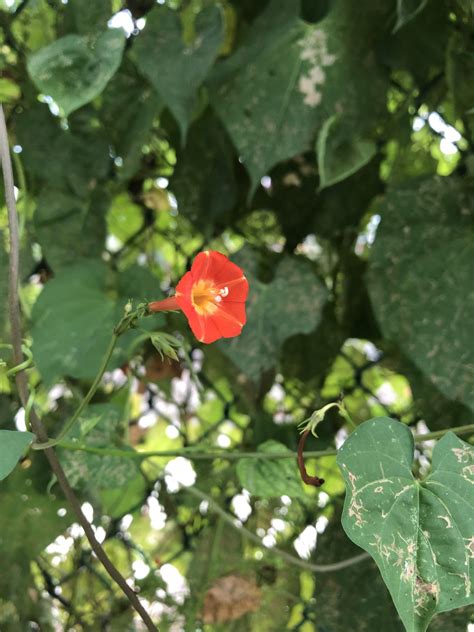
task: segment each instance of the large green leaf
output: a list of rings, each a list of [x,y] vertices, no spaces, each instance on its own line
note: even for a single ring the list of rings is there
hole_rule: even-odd
[[[186,146],[177,156],[177,165],[171,181],[171,188],[177,199],[179,211],[199,227],[203,229],[214,227],[215,223],[225,226],[228,221],[229,213],[236,204],[237,192],[233,161],[233,149],[219,121],[209,113],[202,117],[191,127]]]
[[[257,380],[262,372],[274,366],[278,360],[282,343],[289,337],[299,333],[309,333],[316,327],[320,320],[323,307],[327,298],[327,291],[324,285],[316,276],[307,262],[296,258],[284,258],[277,267],[273,281],[267,284],[259,281],[256,274],[256,262],[250,250],[242,251],[235,260],[242,268],[249,281],[250,290],[247,306],[247,322],[240,336],[220,343],[221,349],[229,356],[239,369],[253,380]]]
[[[65,130],[60,127],[58,118],[53,116],[45,105],[36,104],[15,116],[15,129],[18,143],[22,148],[21,159],[28,174],[48,183],[48,188],[70,190],[76,195],[87,198],[100,181],[106,178],[110,170],[109,141],[97,126],[90,125],[79,131],[71,129]]]
[[[243,163],[251,175],[253,189],[276,163],[309,149],[313,145],[316,132],[327,118],[336,111],[362,133],[373,128],[385,104],[380,99],[383,92],[382,74],[367,51],[379,24],[386,14],[386,8],[373,3],[364,3],[364,10],[354,3],[345,1],[336,3],[325,19],[315,25],[306,24],[299,19],[300,3],[286,0],[273,0],[248,31],[239,48],[229,59],[217,65],[210,82],[211,100],[235,144]]]
[[[122,179],[130,178],[138,169],[142,158],[142,148],[150,138],[151,131],[154,120],[159,114],[163,107],[163,101],[144,78],[139,75],[135,66],[126,60],[120,70],[108,84],[102,96],[101,117],[111,138],[115,153],[123,162],[117,171]],[[133,100],[129,97],[133,93]]]
[[[39,197],[34,219],[37,237],[42,249],[43,255],[54,271],[63,266],[77,262],[81,258],[100,257],[105,245],[105,216],[109,202],[108,195],[103,191],[96,191],[90,200],[84,200],[63,191],[48,187],[43,190]],[[62,239],[57,239],[59,233]]]
[[[471,231],[474,215],[473,197],[457,178],[432,178],[411,183],[389,192],[381,209],[382,219],[371,254],[369,265],[369,289],[375,313],[386,337],[397,343],[446,397],[460,401],[474,408],[474,391],[472,387],[474,359],[471,326],[474,313],[474,288],[472,282],[472,258],[474,242]]]
[[[262,459],[241,459],[237,466],[237,474],[241,485],[253,495],[265,498],[272,498],[287,495],[292,498],[305,496],[305,491],[303,487],[296,463],[294,458],[280,460]],[[290,452],[286,446],[274,440],[269,440],[259,446],[258,451],[264,453],[281,453]]]
[[[412,467],[414,445],[411,431],[401,423],[389,418],[376,418],[364,423],[348,438],[339,451],[337,461],[346,482],[346,495],[343,517],[343,526],[348,536],[373,556],[408,632],[425,632],[432,617],[437,613],[473,603],[472,583],[474,571],[473,545],[474,517],[472,510],[474,503],[473,471],[474,449],[451,433],[444,436],[433,449],[432,472],[424,481],[413,478]]]
[[[7,430],[0,430],[0,480],[4,479],[13,469],[22,455],[25,449],[34,439],[34,435],[29,432],[23,432]]]
[[[117,278],[99,261],[86,261],[63,268],[46,286],[34,306],[32,318],[33,353],[36,365],[44,380],[49,383],[62,376],[90,379],[96,375],[112,334],[113,328],[123,314],[123,308],[129,298],[135,298],[139,301],[161,296],[156,280],[148,271],[137,266],[123,272]],[[123,336],[113,355],[110,368],[115,367],[125,360],[124,350],[128,348],[134,333],[130,332]]]
[[[60,454],[61,462],[70,483],[73,487],[84,489],[90,488],[99,489],[122,488],[137,476],[138,470],[137,464],[130,459],[113,456],[106,456],[78,451],[61,450]],[[124,434],[125,427],[122,413],[119,407],[108,404],[95,404],[89,406],[83,413],[75,426],[65,440],[75,439],[89,446],[107,448],[116,445],[120,446],[120,440]]]
[[[136,42],[132,51],[132,55],[140,70],[149,80],[171,110],[185,135],[196,101],[197,90],[203,82],[216,57],[223,38],[223,25],[220,10],[215,6],[205,9],[197,15],[195,22],[195,34],[192,44],[184,41],[180,18],[178,13],[166,7],[156,7],[148,14],[146,27]]]
[[[110,29],[96,36],[67,35],[33,54],[28,60],[28,72],[39,90],[45,94],[51,96],[61,109],[65,116],[92,100],[101,93],[118,68],[121,62],[125,40],[123,29]]]

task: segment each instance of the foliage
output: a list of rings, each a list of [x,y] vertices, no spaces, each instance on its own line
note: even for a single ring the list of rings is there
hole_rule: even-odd
[[[12,0],[0,2],[0,96],[6,115],[12,151],[20,229],[20,296],[25,350],[33,357],[14,367],[7,305],[10,243],[6,207],[0,207],[0,479],[0,554],[6,573],[0,574],[0,629],[4,632],[23,630],[140,630],[139,618],[96,558],[27,424],[34,407],[53,439],[78,410],[77,420],[55,450],[106,553],[139,595],[160,630],[252,632],[375,630],[465,630],[472,617],[472,424],[474,375],[472,256],[474,141],[474,24],[472,7],[466,0],[321,0],[97,0]],[[250,283],[246,324],[240,336],[205,346],[197,342],[180,312],[141,317],[110,347],[113,329],[139,306],[169,296],[198,253],[206,248],[223,252],[242,268]],[[330,408],[305,446],[307,471],[326,480],[320,489],[302,484],[297,467],[298,424],[329,403],[343,401],[345,417]],[[30,398],[24,410],[14,376],[25,366]],[[104,376],[94,382],[107,350],[113,349]],[[432,430],[441,431],[431,442],[412,437]]]

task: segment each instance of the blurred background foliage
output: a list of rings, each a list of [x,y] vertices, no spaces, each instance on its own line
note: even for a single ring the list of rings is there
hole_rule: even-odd
[[[37,406],[53,436],[87,390],[127,299],[154,300],[167,296],[200,250],[219,249],[242,266],[251,283],[247,324],[240,337],[202,348],[193,338],[181,314],[154,317],[143,326],[182,335],[191,360],[167,361],[132,334],[121,340],[101,389],[73,433],[90,446],[172,452],[171,456],[140,460],[62,449],[61,460],[106,551],[147,602],[162,631],[331,632],[403,628],[374,563],[368,559],[337,572],[317,573],[310,566],[344,560],[358,552],[339,524],[345,486],[332,456],[307,464],[327,480],[322,490],[302,486],[293,460],[263,462],[211,456],[217,451],[296,450],[299,423],[324,404],[342,397],[354,423],[387,414],[420,432],[470,423],[474,406],[472,322],[474,292],[472,259],[474,100],[474,26],[471,0],[158,0],[1,0],[0,5],[0,93],[11,135],[21,227],[21,305],[34,359],[29,378]],[[0,628],[2,632],[70,630],[140,630],[128,604],[97,562],[40,454],[29,454],[0,488]],[[25,429],[25,413],[0,363],[0,429]],[[9,341],[6,307],[8,242],[6,208],[0,209],[0,337]],[[330,412],[310,450],[337,447],[348,433],[343,419]],[[430,630],[465,631],[473,612],[463,609],[437,616]],[[416,451],[416,470],[428,471],[430,444]],[[271,551],[276,546],[294,556],[294,564]],[[8,365],[10,352],[3,345],[0,356]],[[185,459],[189,449],[207,457]]]

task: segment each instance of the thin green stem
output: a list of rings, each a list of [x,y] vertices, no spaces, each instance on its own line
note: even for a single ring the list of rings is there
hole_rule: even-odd
[[[421,434],[414,436],[414,442],[419,443],[426,441],[437,439],[442,437],[448,432],[452,432],[457,435],[467,434],[474,433],[474,424],[465,425],[453,428],[448,428],[440,430],[425,434]]]
[[[101,365],[92,385],[87,393],[70,419],[66,423],[56,438],[43,442],[37,443],[33,443],[31,447],[36,450],[43,450],[58,444],[69,432],[83,411],[89,403],[95,394],[99,386],[115,348],[118,338],[118,334],[114,333],[107,349],[104,355]]]
[[[258,536],[238,522],[236,518],[226,512],[220,506],[213,498],[195,487],[187,487],[185,491],[197,498],[208,503],[209,508],[231,527],[236,530],[243,536],[265,549],[269,555],[277,556],[281,558],[295,566],[314,572],[323,573],[338,571],[363,561],[370,558],[369,553],[363,553],[353,557],[336,563],[321,565],[311,563],[296,557],[285,551],[277,547],[267,548]]]
[[[132,459],[144,459],[156,457],[177,457],[182,456],[192,460],[210,460],[220,458],[228,460],[236,460],[244,458],[249,459],[256,459],[271,460],[281,459],[296,458],[296,452],[289,451],[278,453],[250,452],[227,452],[223,450],[203,451],[196,450],[194,447],[184,447],[176,450],[156,451],[141,451],[124,450],[116,448],[103,448],[84,445],[78,443],[61,441],[59,447],[69,450],[82,451],[105,456],[111,456],[122,457]],[[337,454],[337,450],[331,448],[330,450],[306,452],[305,456],[310,458],[314,457],[333,456]]]
[[[158,451],[146,451],[124,450],[117,448],[104,448],[89,446],[74,442],[60,441],[60,447],[67,450],[82,451],[103,456],[112,456],[142,460],[155,457],[177,457],[182,456],[192,460],[208,460],[219,459],[231,460],[250,459],[273,460],[296,458],[298,452],[286,451],[272,453],[268,452],[235,452],[220,450],[201,451],[192,446],[174,450]],[[419,443],[439,438],[448,432],[452,432],[457,435],[474,433],[474,424],[445,429],[426,434],[415,435],[414,439],[415,443]],[[337,455],[337,449],[328,449],[317,451],[305,451],[303,454],[305,458],[317,458]]]

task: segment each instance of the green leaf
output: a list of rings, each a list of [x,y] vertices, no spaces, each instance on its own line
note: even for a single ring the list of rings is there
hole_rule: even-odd
[[[0,480],[4,479],[14,468],[22,455],[26,447],[33,441],[35,437],[32,433],[7,430],[0,430]]]
[[[428,0],[397,0],[397,19],[396,24],[393,30],[394,34],[408,22],[418,15],[425,7],[427,4]]]
[[[91,2],[88,0],[69,0],[68,4],[68,8],[72,13],[78,33],[85,34],[100,31],[107,27],[107,22],[112,16],[112,10],[110,0],[102,0],[99,2]]]
[[[160,113],[164,106],[163,102],[146,80],[139,75],[135,66],[126,59],[120,70],[111,80],[104,91],[102,97],[102,105],[100,114],[112,141],[115,153],[122,159],[123,164],[117,168],[117,173],[121,179],[130,178],[138,170],[142,156],[142,149],[149,141],[154,120]],[[133,99],[129,98],[133,94]]]
[[[46,105],[35,104],[35,106],[19,113],[15,118],[15,126],[18,142],[22,147],[21,158],[28,173],[47,183],[49,188],[58,189],[66,189],[65,193],[73,193],[83,198],[88,197],[96,187],[98,182],[106,178],[110,170],[109,141],[100,130],[92,126],[77,133],[71,129],[65,131],[59,127],[59,120],[50,113]]]
[[[138,472],[138,465],[131,459],[106,455],[100,455],[86,452],[60,449],[60,459],[70,483],[73,487],[81,489],[89,488],[96,489],[106,489],[123,487],[136,477]],[[118,407],[108,404],[95,404],[89,406],[81,416],[77,424],[66,438],[68,441],[75,439],[92,447],[106,447],[120,446],[120,439],[124,433],[123,416],[121,411]]]
[[[111,206],[107,215],[107,227],[109,232],[116,237],[123,243],[124,243],[142,228],[144,220],[142,208],[131,200],[130,196],[127,192],[123,192],[113,199]]]
[[[446,3],[434,2],[428,2],[423,11],[418,13],[405,22],[403,27],[391,35],[387,33],[383,41],[383,45],[378,46],[377,54],[381,62],[397,73],[408,70],[420,87],[427,87],[427,78],[433,80],[437,73],[444,74],[446,59],[446,48],[449,34],[452,30],[448,16],[449,7]],[[409,0],[412,7],[420,4],[420,0]],[[392,12],[389,21],[393,24],[396,18]],[[437,108],[437,100],[433,104],[433,108]],[[409,141],[404,144],[409,146]]]
[[[85,260],[81,263],[63,268],[45,287],[34,306],[32,317],[33,354],[36,365],[46,383],[53,383],[58,377],[69,376],[88,380],[95,376],[108,345],[115,325],[123,314],[124,305],[131,297],[141,301],[161,294],[156,279],[145,269],[135,266],[124,271],[116,278],[101,261]],[[128,332],[120,338],[108,369],[120,366],[126,359],[124,352],[129,346],[138,332]],[[142,325],[149,327],[156,326],[156,320]]]
[[[256,263],[251,251],[241,251],[235,260],[242,268],[249,281],[249,298],[247,304],[247,322],[241,335],[228,341],[218,343],[225,354],[229,356],[239,369],[253,380],[257,380],[262,372],[274,366],[278,359],[283,342],[289,337],[299,333],[309,333],[318,325],[327,296],[327,291],[324,285],[315,275],[307,262],[297,258],[284,258],[277,267],[273,281],[267,284],[260,282],[256,275]]]
[[[13,102],[19,99],[21,95],[21,91],[19,86],[13,81],[9,79],[0,79],[0,103],[6,103]]]
[[[380,99],[386,79],[367,50],[380,22],[385,19],[387,8],[364,2],[364,11],[357,5],[347,2],[337,3],[324,20],[314,25],[304,23],[299,19],[300,3],[283,0],[273,0],[247,31],[239,49],[228,59],[217,65],[209,83],[212,103],[228,131],[251,178],[253,190],[276,163],[308,150],[313,144],[315,135],[325,120],[336,111],[356,122],[362,136],[370,132],[385,108],[385,103]],[[371,103],[370,113],[366,106]]]
[[[197,121],[191,128],[185,148],[177,154],[177,164],[170,185],[177,199],[179,211],[191,220],[193,224],[204,230],[215,223],[225,226],[228,222],[230,212],[236,203],[237,197],[236,181],[234,172],[233,149],[220,122],[209,113]]]
[[[297,467],[295,458],[288,459],[241,459],[237,466],[237,473],[240,484],[252,494],[264,498],[273,498],[285,495],[295,498],[302,498],[306,496]],[[259,446],[258,451],[264,453],[291,453],[285,445],[270,439]]]
[[[89,201],[84,200],[63,191],[48,187],[43,190],[38,199],[37,207],[34,218],[37,237],[42,249],[43,254],[50,266],[56,271],[62,266],[75,263],[81,258],[100,257],[105,245],[105,216],[109,203],[108,195],[103,191],[96,191]],[[59,233],[62,239],[57,239]]]
[[[432,617],[437,613],[470,604],[474,601],[470,586],[473,580],[474,560],[472,555],[474,522],[472,510],[474,503],[473,472],[474,449],[449,432],[434,447],[431,474],[421,482],[414,478],[411,472],[414,446],[412,434],[406,426],[390,418],[376,418],[362,424],[349,437],[338,452],[337,461],[346,482],[346,495],[342,523],[348,537],[372,555],[391,594],[398,612],[408,632],[425,632]]]
[[[125,40],[123,29],[110,29],[97,36],[66,35],[46,47],[41,49],[29,57],[27,66],[29,74],[39,90],[43,93],[52,97],[59,106],[65,116],[76,110],[99,95],[119,67],[122,57]]]
[[[345,179],[359,170],[371,160],[376,153],[376,145],[372,140],[358,137],[348,124],[344,124],[339,115],[332,115],[323,125],[317,139],[317,153],[320,181],[319,189],[321,190]]]
[[[166,7],[155,7],[147,16],[147,25],[133,46],[132,55],[139,69],[148,79],[170,109],[178,122],[184,137],[195,106],[197,93],[216,57],[223,39],[223,23],[219,8],[214,6],[205,9],[197,15],[195,22],[195,34],[192,44],[184,41],[180,18],[178,13]]]
[[[376,316],[387,339],[395,341],[442,393],[451,399],[460,401],[474,408],[474,393],[472,386],[474,355],[471,332],[471,325],[474,312],[474,293],[471,270],[473,241],[471,231],[474,214],[473,197],[458,179],[437,177],[414,182],[390,191],[381,208],[382,220],[371,252],[369,264],[369,290]]]

